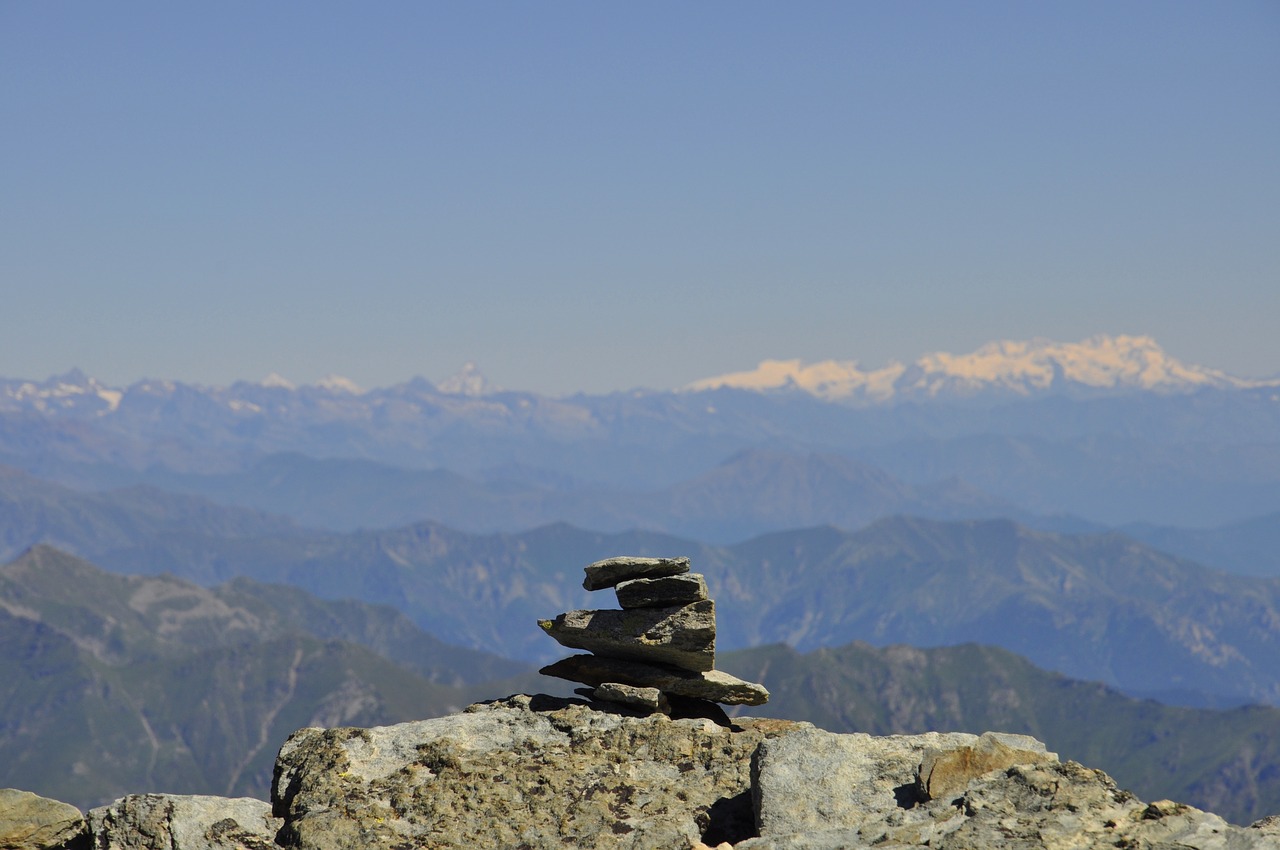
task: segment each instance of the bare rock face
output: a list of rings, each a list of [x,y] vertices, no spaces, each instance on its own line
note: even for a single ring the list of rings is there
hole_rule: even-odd
[[[277,763],[274,794],[276,810],[288,823],[281,837],[287,846],[328,850],[411,846],[441,848],[686,848],[706,838],[711,845],[744,839],[755,832],[750,800],[750,763],[758,744],[797,726],[784,721],[747,721],[728,729],[707,720],[672,720],[660,714],[638,717],[603,712],[573,700],[520,696],[477,706],[451,717],[373,729],[302,729],[284,744]]]

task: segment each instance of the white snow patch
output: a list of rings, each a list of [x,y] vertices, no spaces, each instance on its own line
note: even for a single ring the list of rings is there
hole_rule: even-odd
[[[293,390],[297,388],[292,382],[275,372],[273,372],[260,381],[260,386],[271,388],[281,388],[289,390]]]
[[[342,376],[334,374],[329,374],[317,382],[316,386],[331,392],[336,392],[347,393],[353,395],[360,395],[364,394],[364,390],[351,380]]]
[[[103,412],[113,412],[117,410],[125,393],[119,390],[108,389],[99,387],[96,394],[107,403],[107,410]]]

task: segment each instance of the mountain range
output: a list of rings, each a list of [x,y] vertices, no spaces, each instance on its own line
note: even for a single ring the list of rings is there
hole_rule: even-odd
[[[1145,338],[1099,337],[1076,345],[1000,342],[967,356],[929,355],[930,374],[961,382],[956,390],[901,391],[878,403],[849,403],[798,384],[772,388],[713,378],[691,389],[550,398],[530,393],[492,391],[474,369],[436,386],[421,378],[368,392],[336,378],[300,388],[278,380],[219,388],[152,380],[114,389],[78,372],[36,382],[0,379],[0,463],[85,490],[147,484],[228,499],[332,527],[387,525],[430,519],[479,530],[519,530],[559,518],[594,528],[646,527],[723,541],[808,522],[855,523],[901,511],[941,517],[1013,516],[1022,521],[1067,515],[1098,525],[1218,526],[1280,512],[1280,390],[1273,381],[1251,381],[1181,364]],[[771,524],[757,520],[789,509],[787,500],[737,513],[737,521],[682,519],[704,485],[720,500],[723,466],[760,451],[824,459],[815,475],[849,477],[851,460],[867,467],[855,475],[874,488],[873,475],[894,479],[884,504],[850,511],[807,484],[830,510],[795,511]],[[325,509],[304,474],[333,494],[356,492],[375,479],[410,497],[389,499],[404,508],[377,511],[333,503]],[[274,487],[279,454],[333,462],[326,468],[284,470],[295,479]],[[747,480],[729,487],[749,486],[761,505],[773,495]],[[938,505],[958,495],[968,506]]]
[[[911,364],[893,363],[879,369],[863,370],[856,361],[825,361],[808,365],[799,360],[765,360],[752,370],[698,380],[687,386],[691,392],[727,387],[764,391],[792,389],[830,400],[852,403],[883,403],[908,399],[965,398],[996,392],[1023,397],[1050,392],[1089,394],[1134,390],[1163,393],[1184,393],[1204,388],[1235,389],[1280,386],[1280,378],[1248,379],[1231,376],[1220,371],[1184,363],[1168,355],[1150,336],[1098,335],[1077,343],[1059,343],[1044,339],[991,342],[964,356],[940,352],[921,356]]]

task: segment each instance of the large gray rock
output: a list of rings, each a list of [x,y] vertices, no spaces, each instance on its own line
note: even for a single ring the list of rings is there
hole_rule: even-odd
[[[835,735],[809,727],[763,744],[757,758],[753,783],[760,836],[734,845],[736,850],[835,850],[841,848],[972,850],[976,848],[1070,850],[1085,848],[1148,848],[1154,850],[1277,850],[1276,834],[1232,826],[1215,815],[1167,801],[1146,804],[1117,787],[1107,775],[1072,762],[1060,763],[1037,742],[1022,736],[945,734],[875,738],[864,735]],[[996,762],[1015,752],[1017,763],[970,776],[957,797],[920,801],[916,776],[929,774],[912,762],[963,764],[980,769],[975,753],[994,753]]]
[[[14,789],[0,789],[0,850],[39,850],[37,848],[74,846],[76,842],[88,846],[85,820],[81,812],[69,804],[39,796],[31,792]]]
[[[145,794],[125,796],[110,805],[89,810],[88,817],[94,850],[276,850],[275,837],[284,822],[272,816],[270,804],[250,797],[231,799],[212,796]]]
[[[577,701],[519,695],[444,718],[370,729],[304,729],[292,735],[279,752],[273,794],[276,808],[289,822],[281,837],[286,846],[316,850],[416,847],[449,848],[686,848],[705,838],[711,844],[740,840],[753,834],[749,789],[751,756],[762,741],[795,727],[786,721],[744,721],[730,729],[705,720],[672,720],[660,714],[641,717],[599,711]]]
[[[762,836],[855,829],[865,823],[879,824],[887,814],[896,812],[907,802],[914,802],[917,771],[927,752],[972,747],[979,737],[964,733],[930,733],[925,735],[875,737],[865,734],[836,734],[810,727],[763,745],[757,759],[753,788],[758,828]]]
[[[594,686],[614,682],[639,687],[653,687],[668,694],[728,704],[761,705],[768,701],[769,692],[762,685],[748,682],[718,670],[696,672],[636,661],[588,655],[575,655],[541,668],[542,674]]]
[[[714,601],[705,600],[688,605],[666,608],[640,608],[628,610],[578,610],[561,614],[553,620],[538,620],[539,627],[563,646],[587,650],[600,655],[666,664],[697,672],[712,670],[714,666],[716,629]]]
[[[688,573],[681,575],[653,578],[634,579],[622,582],[615,586],[615,591],[620,607],[625,608],[665,607],[688,604],[709,598],[705,577],[700,574]]]
[[[677,575],[689,572],[689,557],[665,558],[656,558],[621,556],[597,561],[585,567],[584,589],[591,591],[613,587],[619,583],[631,579]]]

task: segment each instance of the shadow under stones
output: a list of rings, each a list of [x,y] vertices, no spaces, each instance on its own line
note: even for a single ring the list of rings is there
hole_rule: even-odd
[[[754,808],[751,791],[749,788],[738,795],[719,799],[705,812],[699,814],[695,820],[702,832],[702,843],[713,847],[725,842],[733,845],[751,838],[757,837]]]

